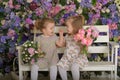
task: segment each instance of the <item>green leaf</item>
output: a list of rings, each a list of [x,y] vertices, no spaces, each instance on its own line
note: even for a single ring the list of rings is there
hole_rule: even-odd
[[[92,0],[92,5],[96,5],[97,0]]]
[[[116,42],[118,42],[118,37],[114,37],[113,40]]]
[[[74,0],[74,2],[76,6],[77,10],[79,8],[80,4],[77,0]]]
[[[65,0],[59,0],[59,3],[63,6],[65,6],[67,1]]]

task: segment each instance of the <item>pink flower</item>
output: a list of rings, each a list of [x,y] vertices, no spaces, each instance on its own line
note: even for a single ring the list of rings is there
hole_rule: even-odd
[[[29,52],[31,56],[35,54],[34,53],[35,49],[33,48],[28,48],[28,52]]]
[[[66,4],[65,9],[67,13],[74,11],[76,8],[75,4],[73,2],[69,5],[67,5]]]
[[[32,24],[32,19],[28,18],[24,21],[28,24]]]
[[[35,60],[33,58],[31,61],[31,64],[34,64],[35,62]]]
[[[118,29],[117,24],[115,23],[111,24],[109,24],[110,31],[111,30]]]
[[[15,5],[14,8],[16,9],[20,9],[20,5]]]
[[[77,41],[82,40],[84,37],[84,35],[82,34],[77,33],[79,34],[74,35],[74,40]]]
[[[40,8],[37,8],[35,11],[37,16],[38,16],[42,15],[44,11]]]
[[[85,34],[85,30],[83,29],[79,29],[78,33],[81,34],[85,35],[83,34]]]
[[[93,40],[93,39],[89,37],[90,38],[86,38],[82,39],[81,45],[82,44],[88,46],[90,46],[92,44]]]
[[[15,31],[11,29],[9,29],[7,35],[7,36],[12,37],[15,35]]]
[[[52,7],[52,10],[50,12],[52,16],[54,16],[60,12],[61,8],[59,5],[54,6],[56,7]]]
[[[82,51],[81,49],[82,53],[85,53],[86,55],[87,51],[87,47],[91,45],[92,45],[93,41],[98,37],[99,33],[99,32],[95,27],[91,26],[91,27],[86,28],[88,29],[79,29],[77,34],[74,35],[74,39],[75,41],[80,42],[80,43],[83,47]]]
[[[95,38],[97,38],[99,34],[97,31],[93,31],[95,32],[92,32],[92,36]]]
[[[10,8],[14,8],[13,4],[13,0],[9,0],[8,4]]]

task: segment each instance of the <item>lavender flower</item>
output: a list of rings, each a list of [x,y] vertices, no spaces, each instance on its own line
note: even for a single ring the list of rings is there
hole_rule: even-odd
[[[115,12],[117,8],[115,4],[112,4],[107,7],[109,8],[111,12]]]
[[[108,0],[96,0],[99,2],[103,5],[105,5],[110,1]]]
[[[0,7],[0,12],[4,12],[4,8],[2,7]]]
[[[91,0],[82,0],[80,4],[80,6],[88,8],[91,8],[92,7]]]
[[[6,41],[7,37],[5,36],[1,36],[1,41],[2,43],[6,43]]]
[[[10,15],[10,19],[13,19],[15,17],[15,13],[13,12],[11,12]]]
[[[5,9],[5,13],[10,13],[11,12],[11,8],[7,7],[5,8],[3,9]]]
[[[105,18],[101,18],[102,23],[103,25],[107,24],[107,19]]]

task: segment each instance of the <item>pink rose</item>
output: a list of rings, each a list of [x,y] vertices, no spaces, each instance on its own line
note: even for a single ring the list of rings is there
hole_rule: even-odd
[[[35,60],[33,58],[31,61],[31,64],[34,64],[35,62]]]
[[[28,48],[28,52],[29,52],[31,56],[35,54],[34,53],[35,49],[33,48]]]
[[[83,34],[85,34],[85,30],[83,29],[79,29],[78,33],[81,34],[85,35]]]
[[[93,39],[89,37],[90,38],[86,38],[82,39],[82,42],[80,42],[84,45],[89,46],[92,44],[93,40]]]
[[[77,41],[81,40],[85,37],[84,36],[83,34],[78,34],[80,33],[76,34],[74,37],[74,40]]]
[[[99,32],[95,31],[93,33],[92,31],[92,35],[95,39],[96,38],[99,36]]]

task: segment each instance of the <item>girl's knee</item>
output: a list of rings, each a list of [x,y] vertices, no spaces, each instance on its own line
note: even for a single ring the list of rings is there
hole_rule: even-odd
[[[79,69],[79,65],[75,63],[73,65],[72,63],[71,69]]]
[[[33,64],[32,66],[31,64],[31,69],[39,69],[39,66],[35,64]]]

